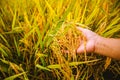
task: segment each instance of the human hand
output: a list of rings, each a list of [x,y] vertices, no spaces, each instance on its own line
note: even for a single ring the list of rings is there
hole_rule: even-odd
[[[95,46],[96,42],[99,37],[100,36],[95,33],[87,29],[81,28],[82,27],[77,27],[78,30],[82,31],[83,35],[85,36],[87,40],[86,47],[86,51],[89,52],[94,52],[95,50]],[[78,49],[77,48],[77,53],[84,53],[84,50],[85,46],[84,45],[84,41],[82,40]]]

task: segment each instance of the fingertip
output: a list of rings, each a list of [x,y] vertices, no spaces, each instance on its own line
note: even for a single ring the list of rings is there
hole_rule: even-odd
[[[77,26],[76,28],[81,31],[84,32],[84,28]]]
[[[80,30],[82,29],[84,29],[79,26],[75,27]]]
[[[77,53],[83,53],[84,51],[84,46],[82,45],[77,49]]]

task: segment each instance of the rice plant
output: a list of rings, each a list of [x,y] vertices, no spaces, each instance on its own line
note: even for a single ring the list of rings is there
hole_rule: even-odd
[[[120,62],[105,56],[98,55],[94,53],[87,54],[85,49],[83,54],[76,54],[76,50],[80,44],[81,39],[84,39],[84,43],[86,44],[85,36],[79,31],[75,28],[78,26],[89,29],[104,37],[120,38],[120,0],[8,0],[1,0],[0,3],[0,79],[11,80],[17,79],[24,80],[90,80],[91,78],[97,80],[105,80],[104,72],[111,71],[114,75],[115,80],[120,74]]]

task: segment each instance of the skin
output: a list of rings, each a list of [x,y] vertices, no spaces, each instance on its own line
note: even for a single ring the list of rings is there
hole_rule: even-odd
[[[91,31],[90,30],[79,27],[76,28],[81,31],[82,31],[83,35],[85,36],[87,40],[86,46],[86,50],[89,54],[89,52],[93,52],[98,54],[110,57],[115,59],[120,60],[120,39],[108,38],[106,38],[102,37]],[[85,43],[81,42],[79,48],[77,49],[77,53],[84,53],[84,44]]]

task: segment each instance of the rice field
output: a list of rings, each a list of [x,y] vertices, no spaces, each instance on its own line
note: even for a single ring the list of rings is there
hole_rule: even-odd
[[[84,44],[86,44],[85,36],[78,30],[75,28],[78,26],[89,29],[104,37],[109,38],[120,38],[120,0],[1,0],[0,3],[0,80],[57,80],[116,80],[120,79],[120,61],[115,60],[111,58],[93,53],[87,54],[86,49],[85,49],[83,54],[77,54],[76,51],[80,44],[81,39],[84,39]]]

